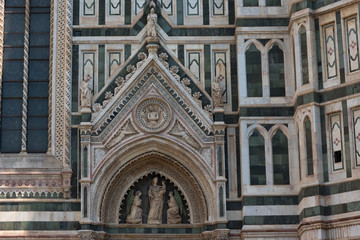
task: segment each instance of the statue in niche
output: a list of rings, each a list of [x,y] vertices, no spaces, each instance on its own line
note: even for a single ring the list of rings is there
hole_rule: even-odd
[[[89,75],[87,75],[87,77],[81,82],[80,91],[80,95],[81,99],[80,100],[80,104],[82,109],[90,109],[91,107],[91,101],[92,89],[90,84],[90,80],[93,78]]]
[[[158,177],[156,177],[152,179],[152,184],[149,189],[148,194],[150,205],[150,209],[148,215],[147,223],[150,224],[161,224],[162,222],[162,213],[164,202],[164,197],[166,192],[166,188],[165,181],[162,181],[162,186],[157,185],[158,181]]]
[[[221,81],[225,78],[221,75],[219,77],[215,78],[215,82],[212,83],[212,90],[214,106],[215,108],[218,107],[222,107],[223,105],[222,97],[223,91],[220,81]]]
[[[158,18],[154,8],[151,8],[150,12],[147,17],[147,36],[150,37],[156,37],[156,26]]]
[[[167,213],[167,224],[177,224],[181,223],[181,217],[179,213],[179,207],[177,202],[174,196],[173,192],[169,192],[168,208]]]
[[[126,219],[126,223],[133,224],[137,224],[142,223],[142,201],[140,197],[141,196],[141,192],[139,191],[137,191],[132,201],[131,206],[130,212]]]

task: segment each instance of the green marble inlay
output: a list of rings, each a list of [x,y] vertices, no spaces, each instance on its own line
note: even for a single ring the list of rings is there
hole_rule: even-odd
[[[255,27],[274,26],[288,26],[289,24],[289,18],[238,18],[236,24],[237,27]]]
[[[131,2],[133,1],[129,0],[125,0],[125,23],[126,25],[130,25],[131,23]]]
[[[328,206],[324,207],[325,206],[319,206],[307,208],[303,209],[299,216],[300,217],[300,221],[304,218],[321,215],[324,216],[328,216],[353,212],[358,211],[360,211],[360,201],[354,201],[356,202],[352,202],[341,204]]]
[[[298,224],[299,222],[299,216],[297,215],[282,215],[280,216],[245,216],[243,219],[243,224],[246,225],[266,225],[285,224]]]
[[[232,93],[231,91],[232,97],[232,109],[233,111],[237,111],[238,109],[238,102],[239,104],[238,95],[238,84],[237,65],[237,51],[236,46],[235,44],[231,44],[230,46],[231,72],[231,85]]]
[[[227,228],[232,229],[242,229],[243,224],[242,221],[228,221],[227,226]]]
[[[259,6],[259,4],[258,0],[243,0],[243,6],[246,7],[255,7]]]
[[[310,8],[315,10],[320,8],[334,3],[340,1],[338,0],[303,0],[303,1],[293,4],[291,10],[292,13],[303,10],[303,9]]]
[[[79,25],[79,15],[80,7],[79,3],[80,5],[80,0],[73,0],[73,25]]]
[[[80,211],[80,203],[78,202],[1,202],[0,205],[0,211]]]
[[[79,45],[73,45],[73,49],[72,54],[73,52],[72,59],[72,112],[77,112],[78,110],[78,85],[79,63]]]
[[[315,34],[316,40],[317,58],[317,63],[318,77],[319,89],[323,89],[323,83],[322,66],[321,44],[320,33],[320,29],[319,20],[317,17],[315,20]]]
[[[105,45],[99,45],[98,48],[98,92],[101,91],[101,90],[105,83]]]
[[[203,25],[209,25],[209,16],[210,12],[209,7],[209,0],[203,0]]]
[[[344,60],[344,54],[343,47],[342,28],[341,17],[341,13],[342,12],[338,11],[336,13],[336,20],[337,38],[338,44],[339,48],[338,46],[339,57],[340,78],[341,83],[345,83],[345,79]]]
[[[320,107],[320,115],[321,129],[322,147],[322,155],[323,159],[328,159],[327,156],[327,147],[326,130],[325,111],[324,107]],[[323,162],[323,166],[324,182],[328,182],[329,181],[328,166],[328,161],[321,161]]]
[[[183,65],[185,66],[184,61],[184,53],[185,55],[184,45],[178,45],[178,50],[177,48],[178,52],[178,58],[179,60],[182,64]]]
[[[125,47],[125,61],[130,57],[131,53],[131,45],[130,44],[126,44]]]
[[[205,89],[208,94],[211,95],[211,55],[210,51],[211,51],[210,45],[204,45],[204,56],[205,66],[204,64],[205,72]]]
[[[183,0],[178,0],[176,1],[177,5],[177,25],[183,25],[184,23],[184,19],[183,4]]]
[[[347,101],[345,100],[346,101],[342,101],[342,106],[343,124],[344,138],[345,148],[345,152],[346,160],[345,158],[346,169],[346,173],[348,178],[352,177],[351,167],[350,148],[350,138],[349,134],[348,115],[348,110]]]
[[[236,210],[242,210],[242,201],[227,201],[226,204],[226,209],[227,211]]]
[[[99,14],[98,19],[99,25],[105,25],[105,1],[99,1]]]
[[[30,221],[26,221],[22,222],[0,222],[0,229],[3,230],[49,230],[47,231],[56,230],[79,230],[80,226],[79,222],[50,222]]]
[[[70,151],[71,157],[71,168],[73,172],[72,176],[71,177],[71,197],[73,198],[77,198],[79,194],[79,187],[78,176],[81,176],[80,167],[78,169],[78,165],[80,157],[80,153],[79,148],[80,144],[79,139],[79,132],[77,128],[72,128],[71,131],[71,147]]]

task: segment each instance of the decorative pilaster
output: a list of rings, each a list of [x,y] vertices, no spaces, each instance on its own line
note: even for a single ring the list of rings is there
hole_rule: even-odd
[[[4,16],[5,4],[5,0],[0,0],[0,116],[1,114],[1,109],[2,87],[2,82],[3,64],[3,56],[4,38]],[[0,120],[1,121],[1,117]],[[0,123],[1,125],[1,122]]]
[[[46,152],[51,153],[52,151],[52,116],[53,116],[52,112],[53,110],[52,106],[53,100],[52,102],[53,93],[52,95],[53,89],[53,55],[54,49],[53,51],[54,43],[53,45],[54,37],[54,10],[55,12],[54,4],[54,0],[51,0],[50,11],[50,26],[49,57],[49,87],[48,108],[48,151]]]
[[[72,78],[71,74],[72,62],[72,0],[65,0],[61,1],[57,1],[57,6],[56,37],[56,61],[55,67],[56,66],[55,115],[56,122],[55,123],[55,158],[61,163],[65,169],[70,169],[70,147],[71,125],[71,82]]]
[[[81,213],[82,211],[81,222],[84,223],[88,223],[90,218],[89,213],[90,215],[90,191],[91,187],[90,168],[91,163],[90,162],[91,157],[90,150],[91,125],[89,125],[83,122],[80,128],[81,142],[80,152],[81,150],[80,167],[81,177],[80,181],[81,185],[81,193],[82,191],[81,198],[82,203],[81,206]]]
[[[24,153],[26,152],[27,144],[27,118],[28,96],[28,67],[29,61],[28,63],[29,57],[29,36],[30,14],[30,0],[26,0],[25,5],[25,20],[24,41],[24,60],[23,67],[24,65],[23,72],[23,93],[22,114],[22,125],[21,152]]]

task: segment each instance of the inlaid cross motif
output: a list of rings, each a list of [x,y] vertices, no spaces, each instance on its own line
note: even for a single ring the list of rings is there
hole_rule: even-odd
[[[355,49],[356,45],[356,43],[353,39],[350,45],[351,48],[354,49]]]
[[[334,52],[333,48],[330,47],[330,48],[327,53],[331,56]]]
[[[334,143],[337,147],[339,145],[340,141],[337,137],[334,141]]]

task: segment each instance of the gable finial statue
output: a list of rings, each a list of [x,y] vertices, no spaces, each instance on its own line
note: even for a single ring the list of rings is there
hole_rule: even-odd
[[[151,8],[150,12],[147,17],[147,37],[150,38],[156,38],[157,35],[156,30],[156,26],[158,18],[157,14],[155,13],[155,9],[153,8]]]

